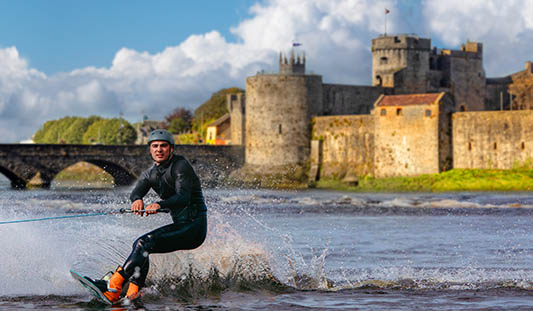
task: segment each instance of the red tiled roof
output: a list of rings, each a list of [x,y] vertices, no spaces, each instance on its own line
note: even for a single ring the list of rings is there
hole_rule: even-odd
[[[383,96],[381,100],[377,104],[377,106],[396,106],[419,105],[428,105],[433,103],[440,97],[442,93],[428,93],[424,94],[420,94],[398,95],[391,95]]]

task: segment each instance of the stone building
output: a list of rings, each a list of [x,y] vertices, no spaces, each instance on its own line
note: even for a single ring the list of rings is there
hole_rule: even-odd
[[[397,36],[381,36],[372,40],[372,85],[393,88],[395,94],[404,94],[438,92],[447,92],[452,96],[458,111],[474,111],[485,110],[484,104],[485,100],[486,79],[483,67],[482,43],[468,42],[462,46],[460,50],[442,49],[438,54],[436,48],[431,48],[431,39],[422,38],[412,35],[399,35]]]
[[[524,70],[504,77],[487,79],[487,94],[486,110],[529,110],[533,109],[533,66],[531,61],[526,61]]]
[[[454,103],[447,93],[435,93],[383,96],[376,101],[372,115],[374,119],[374,170],[373,174],[377,177],[402,176],[411,176],[423,174],[434,174],[452,168],[452,158],[453,154],[452,147],[451,124],[452,114],[455,110]]]
[[[455,111],[467,113],[488,110],[531,109],[533,97],[533,71],[531,62],[526,62],[526,70],[504,77],[486,79],[483,67],[483,47],[481,43],[467,42],[457,50],[431,48],[431,39],[410,35],[384,36],[372,39],[372,86],[364,86],[323,83],[321,75],[306,74],[306,59],[304,55],[296,55],[293,50],[289,56],[279,54],[279,74],[259,74],[246,78],[246,93],[227,96],[231,120],[232,143],[245,145],[245,166],[269,167],[268,174],[282,171],[288,166],[311,167],[310,176],[328,175],[350,179],[354,176],[370,175],[383,176],[412,175],[441,172],[454,166],[461,167],[475,164],[460,164],[465,154],[453,145],[462,139],[459,120],[452,128],[452,115]],[[521,121],[516,121],[526,130],[521,137],[526,137],[531,129],[524,120],[528,118],[525,114],[518,117]],[[525,157],[533,157],[525,140]],[[512,141],[523,139],[516,135]]]

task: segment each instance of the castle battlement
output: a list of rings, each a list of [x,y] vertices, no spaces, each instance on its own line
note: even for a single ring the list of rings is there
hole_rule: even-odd
[[[295,50],[292,50],[288,60],[287,55],[283,55],[280,51],[279,62],[279,71],[280,75],[305,75],[305,64],[306,60],[305,57],[305,53],[299,54],[295,54]]]
[[[372,52],[383,50],[392,50],[396,49],[411,50],[420,50],[429,51],[431,48],[431,39],[421,38],[415,35],[409,35],[405,34],[403,35],[385,36],[381,36],[372,40]]]

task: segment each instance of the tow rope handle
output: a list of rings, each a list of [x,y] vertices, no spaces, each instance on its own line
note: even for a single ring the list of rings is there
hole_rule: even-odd
[[[119,213],[123,214],[124,213],[136,213],[130,209],[121,208],[120,210],[119,208]],[[157,210],[156,209],[157,213],[169,213],[170,211],[169,209],[161,208]],[[136,212],[143,212],[143,213],[147,211],[148,210],[140,210]]]

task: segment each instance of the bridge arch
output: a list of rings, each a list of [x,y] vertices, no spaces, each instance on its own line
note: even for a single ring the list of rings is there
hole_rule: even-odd
[[[84,161],[94,165],[95,165],[101,168],[108,173],[114,178],[114,182],[116,186],[125,186],[130,185],[135,182],[138,177],[133,174],[123,167],[118,164],[109,161],[93,159],[88,160]]]
[[[12,187],[18,189],[22,189],[26,188],[27,182],[36,175],[39,171],[37,168],[22,161],[6,161],[0,160],[0,173],[10,180]]]

